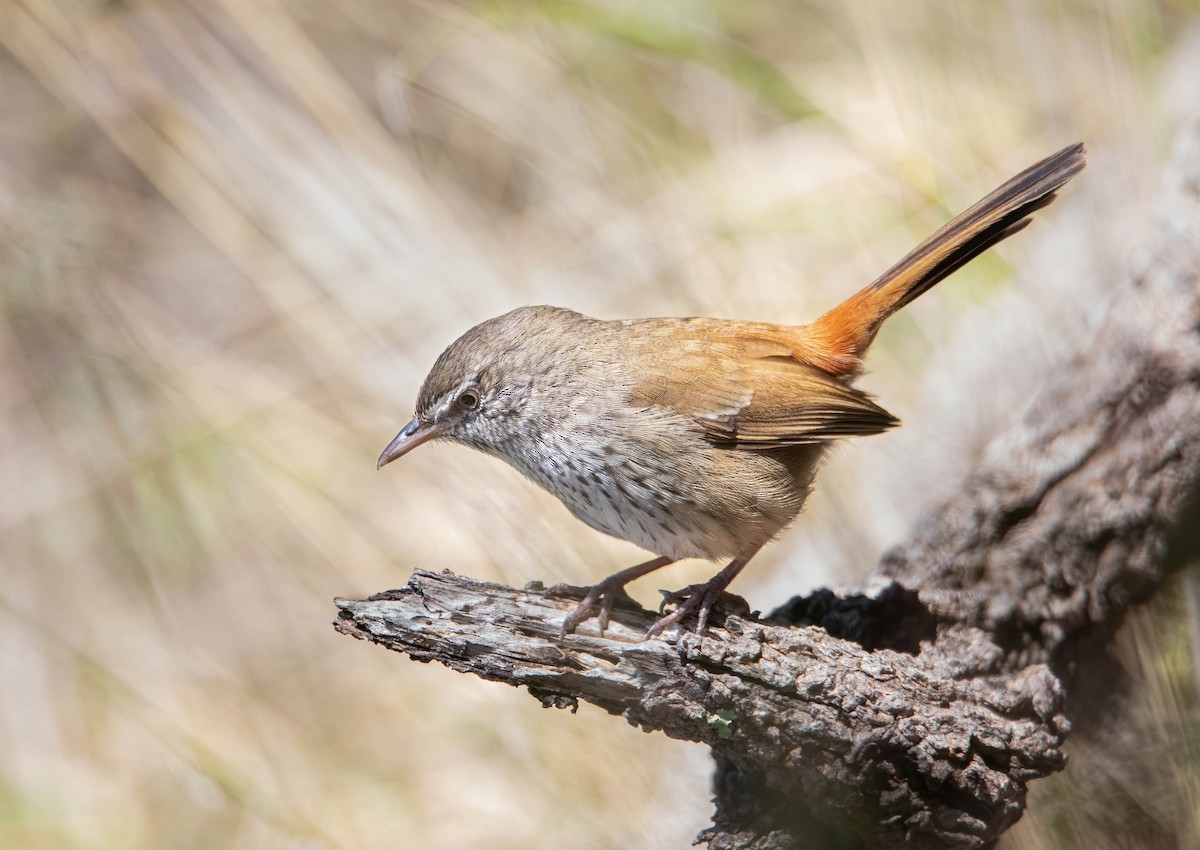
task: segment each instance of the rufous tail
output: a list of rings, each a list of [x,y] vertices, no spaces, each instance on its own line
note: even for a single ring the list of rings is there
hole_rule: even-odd
[[[1030,224],[1030,214],[1052,202],[1058,189],[1086,166],[1084,144],[1076,143],[1022,171],[938,230],[873,282],[804,328],[808,352],[815,364],[837,376],[856,373],[862,358],[884,320],[984,251]]]

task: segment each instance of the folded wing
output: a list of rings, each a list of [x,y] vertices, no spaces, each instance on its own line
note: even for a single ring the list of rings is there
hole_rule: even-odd
[[[744,449],[765,449],[814,444],[847,437],[877,434],[898,424],[898,420],[860,391],[803,360],[803,353],[783,337],[778,326],[706,319],[644,320],[634,325],[633,345],[639,349],[639,369],[629,398],[634,405],[661,406],[693,419],[713,444]]]

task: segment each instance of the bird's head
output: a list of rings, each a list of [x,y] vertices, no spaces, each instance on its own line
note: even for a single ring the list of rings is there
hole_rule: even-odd
[[[443,438],[489,452],[501,452],[505,444],[521,433],[527,408],[538,403],[554,385],[547,381],[548,365],[554,361],[556,331],[567,320],[584,317],[566,310],[549,307],[523,307],[473,327],[450,345],[438,358],[419,390],[415,416],[382,451],[376,466],[380,468],[426,442]]]

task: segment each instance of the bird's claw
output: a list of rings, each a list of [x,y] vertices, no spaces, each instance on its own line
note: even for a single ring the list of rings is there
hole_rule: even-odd
[[[591,587],[580,602],[570,611],[564,620],[560,632],[560,638],[564,638],[593,615],[591,611],[599,606],[599,610],[595,614],[600,635],[604,636],[610,621],[612,608],[619,597],[629,598],[622,583],[610,582],[606,580]]]
[[[710,611],[723,592],[726,585],[711,581],[700,584],[691,585],[678,591],[659,590],[663,597],[658,613],[663,614],[668,606],[674,606],[674,610],[657,620],[647,631],[645,635],[647,639],[662,633],[665,629],[679,622],[692,611],[698,609],[696,633],[700,634],[704,631]]]
[[[663,597],[658,608],[658,613],[661,615],[665,614],[668,607],[677,607],[681,604],[686,602],[692,595],[704,585],[694,584],[675,591],[670,591],[663,589],[659,589],[659,592]]]

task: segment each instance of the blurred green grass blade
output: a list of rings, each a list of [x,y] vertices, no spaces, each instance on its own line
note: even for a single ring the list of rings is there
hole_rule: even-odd
[[[474,9],[484,19],[500,24],[507,24],[539,14],[551,21],[576,27],[641,51],[702,66],[728,79],[750,94],[760,103],[790,120],[809,119],[824,115],[778,66],[729,34],[703,29],[684,20],[682,15],[673,18],[652,3],[633,11],[565,0],[547,0],[532,4],[517,4],[505,2],[483,2]]]

